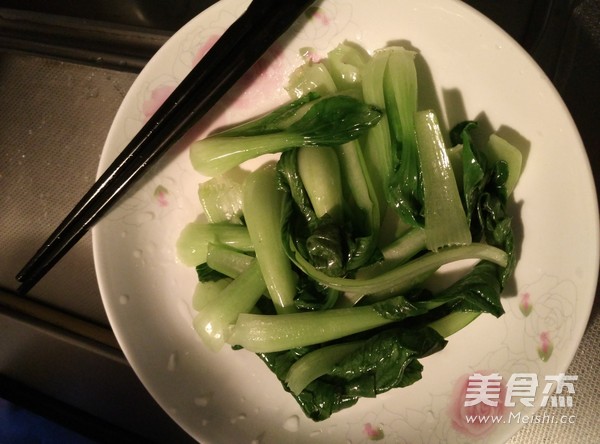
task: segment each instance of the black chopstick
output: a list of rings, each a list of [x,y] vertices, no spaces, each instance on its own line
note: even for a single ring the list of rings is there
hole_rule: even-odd
[[[17,291],[21,294],[27,293],[123,195],[148,169],[204,115],[208,112],[235,83],[298,18],[315,0],[253,0],[245,11],[227,30],[209,51],[183,80],[175,90],[83,197],[15,278],[22,283]]]

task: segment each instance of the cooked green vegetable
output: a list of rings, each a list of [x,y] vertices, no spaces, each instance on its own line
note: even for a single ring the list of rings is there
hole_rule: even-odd
[[[298,395],[314,380],[333,371],[337,363],[350,353],[363,345],[365,341],[355,341],[344,343],[331,345],[319,348],[312,352],[306,354],[291,365],[285,379],[285,383],[294,395]]]
[[[504,185],[509,196],[513,191],[517,183],[521,173],[522,165],[522,154],[518,149],[507,141],[496,134],[491,134],[490,136],[484,152],[489,161],[495,163],[501,161],[506,162],[508,170],[508,175]]]
[[[432,328],[422,327],[413,329],[391,328],[381,331],[376,331],[367,336],[347,344],[333,345],[320,348],[300,348],[278,353],[260,353],[260,357],[282,382],[285,389],[292,392],[286,381],[298,390],[304,388],[298,393],[292,394],[308,418],[318,421],[326,419],[336,412],[352,406],[362,397],[374,397],[394,388],[409,386],[421,379],[422,366],[418,360],[443,349],[446,344],[445,339]]]
[[[305,187],[309,199],[312,205],[317,218],[321,218],[328,214],[337,225],[341,224],[343,219],[344,203],[342,188],[341,172],[338,157],[334,148],[327,146],[311,146],[298,148],[298,171],[299,177]]]
[[[264,154],[280,152],[302,146],[333,146],[346,143],[359,137],[380,120],[382,114],[379,109],[346,95],[333,95],[319,98],[317,94],[310,94],[289,105],[285,105],[274,112],[256,121],[240,125],[195,142],[190,149],[191,163],[197,171],[207,176],[219,175],[248,160]]]
[[[220,275],[219,278],[224,277],[236,278],[250,266],[254,262],[254,258],[251,256],[219,244],[209,244],[207,247],[207,253],[205,265]],[[199,281],[209,280],[199,276]]]
[[[282,243],[281,233],[284,220],[285,206],[287,197],[284,191],[278,188],[277,181],[277,171],[274,164],[270,163],[264,165],[249,175],[245,183],[243,193],[243,208],[246,222],[250,236],[255,247],[256,256],[264,277],[266,286],[278,312],[284,313],[295,310],[294,300],[296,285],[296,278],[291,266],[291,262],[285,253]]]
[[[387,192],[396,162],[390,131],[389,117],[391,117],[389,111],[386,107],[383,83],[389,57],[389,51],[377,51],[363,69],[362,78],[363,96],[366,103],[371,103],[387,111],[379,122],[367,135],[363,149],[367,167],[378,197],[378,201],[381,217],[385,214],[387,206]]]
[[[193,325],[209,348],[217,350],[225,343],[257,354],[280,380],[309,418],[319,421],[356,403],[360,397],[373,397],[388,390],[413,384],[421,378],[422,366],[419,359],[443,349],[449,337],[486,312],[497,318],[504,313],[500,297],[516,265],[515,240],[506,205],[523,168],[519,150],[494,134],[485,147],[477,147],[470,134],[478,123],[471,121],[461,122],[450,131],[450,148],[433,110],[418,110],[416,53],[394,45],[371,54],[346,41],[318,62],[308,61],[293,73],[288,88],[292,101],[257,119],[223,131],[195,143],[191,149],[192,164],[202,174],[215,177],[202,183],[198,197],[209,222],[194,222],[184,229],[177,246],[182,262],[195,267],[200,284],[192,301],[198,313]],[[244,181],[221,175],[246,161],[267,153],[279,153],[278,159],[249,172]],[[450,284],[441,285],[437,278],[445,273],[445,267],[468,258],[475,264]]]
[[[254,246],[246,227],[241,225],[236,225],[224,223],[214,224],[209,224],[201,222],[191,222],[182,231],[179,237],[176,245],[178,256],[185,265],[191,266],[195,266],[206,261],[207,250],[209,243],[217,243],[235,248],[239,250],[248,252],[254,250]]]
[[[258,262],[254,261],[250,266],[220,292],[218,296],[208,302],[196,316],[194,320],[194,328],[207,345],[213,350],[218,351],[225,343],[231,333],[231,328],[240,314],[251,311],[266,288]]]
[[[384,80],[383,87],[391,134],[396,160],[393,173],[389,180],[389,185],[386,190],[388,203],[398,212],[403,221],[413,226],[422,226],[423,216],[421,208],[423,204],[423,188],[421,174],[421,168],[429,166],[420,158],[417,141],[417,133],[418,129],[415,125],[415,115],[418,109],[417,103],[418,89],[417,74],[414,60],[416,53],[395,46],[390,54]]]
[[[355,193],[342,190],[341,196],[339,186],[335,192],[322,186],[322,183],[312,184],[308,188],[321,190],[323,195],[328,195],[331,209],[329,212],[315,208],[299,169],[298,157],[300,150],[294,150],[282,154],[278,167],[282,180],[282,185],[289,189],[289,196],[293,202],[287,215],[287,228],[282,234],[292,246],[288,247],[284,242],[284,248],[299,249],[303,257],[310,257],[310,264],[329,276],[341,276],[362,266],[370,260],[376,247],[378,228],[374,226],[374,222],[378,221],[377,206],[370,204],[372,195],[365,178],[361,175],[364,171],[358,164],[354,171],[345,168],[345,177],[352,173],[352,178],[346,183],[355,185],[357,189]],[[363,198],[364,213],[358,208],[350,206],[359,204],[357,198]],[[317,177],[311,177],[311,181],[322,181]],[[349,151],[355,148],[346,145],[344,148]],[[332,162],[337,169],[337,160]],[[363,192],[362,196],[356,195]],[[336,204],[331,204],[332,199]],[[357,177],[363,177],[362,181]],[[335,198],[330,197],[335,194]]]
[[[242,203],[242,188],[241,181],[224,174],[213,178],[200,184],[198,190],[198,196],[204,213],[209,223],[223,223],[228,222],[242,224],[241,217],[243,216]]]
[[[362,279],[358,279],[330,276],[315,267],[296,250],[292,246],[288,246],[288,254],[299,268],[315,280],[329,287],[348,292],[358,292],[369,295],[378,294],[392,295],[406,291],[430,276],[440,267],[447,264],[467,259],[484,259],[495,263],[502,267],[507,266],[509,259],[507,253],[500,249],[486,244],[474,243],[468,246],[449,248],[436,252],[428,252],[406,263],[374,277]]]
[[[427,249],[437,251],[443,247],[454,245],[467,245],[471,243],[471,235],[467,218],[459,193],[458,188],[448,156],[442,134],[435,115],[431,110],[416,112],[415,123],[418,151],[421,167],[421,173],[423,190],[424,224]]]
[[[192,298],[192,308],[197,311],[201,311],[209,302],[217,298],[221,292],[232,280],[228,278],[222,278],[218,280],[199,281],[198,282]]]
[[[254,352],[270,352],[323,343],[387,324],[393,321],[401,321],[407,318],[423,315],[430,311],[449,304],[453,305],[452,311],[456,311],[459,303],[468,304],[470,311],[487,312],[499,317],[503,312],[502,307],[496,301],[499,295],[500,287],[495,271],[496,264],[484,261],[477,265],[471,273],[441,293],[432,296],[426,291],[410,297],[400,296],[389,296],[381,301],[368,305],[320,311],[316,313],[306,312],[275,316],[271,315],[251,314],[241,315],[229,340],[233,345],[239,345]]]

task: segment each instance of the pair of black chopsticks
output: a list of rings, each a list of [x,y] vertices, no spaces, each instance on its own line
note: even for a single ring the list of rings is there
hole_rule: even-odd
[[[235,83],[298,18],[314,0],[253,0],[245,11],[227,30],[211,49],[190,72],[176,89],[89,190],[16,277],[22,283],[17,291],[21,294],[27,293],[116,202],[145,171],[153,164],[203,116],[208,112]]]

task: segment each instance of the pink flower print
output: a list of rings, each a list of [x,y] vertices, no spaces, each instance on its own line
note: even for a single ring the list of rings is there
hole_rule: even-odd
[[[529,293],[527,292],[526,292],[522,294],[521,299],[519,306],[519,308],[522,314],[526,317],[531,313],[532,309],[533,308],[530,300],[531,298]]]
[[[502,382],[499,374],[490,372],[478,371],[471,375],[463,375],[457,382],[451,398],[448,412],[453,428],[464,435],[477,438],[483,437],[493,429],[494,425],[501,422],[505,409],[504,401],[506,394],[506,387]],[[474,388],[479,391],[475,397]]]
[[[162,185],[158,185],[155,190],[154,193],[154,197],[160,207],[165,207],[169,205],[168,198],[169,193],[167,189],[163,186]]]
[[[301,56],[306,62],[317,63],[323,58],[317,53],[317,51],[313,48],[305,47],[307,48],[301,48]]]
[[[244,109],[256,107],[262,100],[269,100],[269,94],[277,90],[287,83],[286,64],[283,55],[283,48],[274,43],[267,51],[242,77],[235,85],[227,96],[230,99],[219,104],[226,108],[240,108]],[[196,53],[193,62],[195,64],[201,60],[217,41],[221,37],[218,35],[211,35],[199,48]]]
[[[161,85],[153,90],[150,95],[150,98],[143,102],[142,111],[147,121],[154,113],[155,113],[175,89],[175,86],[169,85]]]
[[[287,84],[286,65],[282,48],[275,44],[263,55],[241,79],[237,82],[232,91],[235,98],[231,106],[244,109],[254,107],[272,92],[277,90],[283,85]]]
[[[150,98],[144,101],[142,108],[143,113],[147,121],[155,113],[171,94],[176,89],[175,85],[167,85],[163,84],[154,89],[150,94]],[[207,39],[200,47],[197,51],[194,57],[193,62],[194,65],[206,54],[219,38],[219,35],[210,35]]]
[[[208,37],[208,38],[200,47],[196,53],[194,58],[193,60],[193,64],[196,65],[212,47],[217,42],[220,37],[219,35],[212,35]]]
[[[553,344],[547,331],[543,331],[539,336],[539,344],[537,348],[538,355],[543,362],[547,362],[550,358],[553,352]]]
[[[384,435],[383,430],[379,427],[375,428],[371,423],[366,423],[363,428],[363,432],[364,432],[368,439],[374,441],[383,439]]]
[[[328,26],[330,22],[329,18],[323,9],[318,7],[311,7],[305,12],[306,16],[324,26]]]

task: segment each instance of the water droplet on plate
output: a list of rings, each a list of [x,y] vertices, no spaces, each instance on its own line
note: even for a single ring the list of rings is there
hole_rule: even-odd
[[[434,423],[435,421],[435,416],[432,410],[428,410],[426,413],[426,422],[430,423]]]
[[[283,428],[288,431],[293,432],[297,432],[299,428],[299,417],[296,415],[292,415],[292,416],[288,418],[284,421]]]
[[[122,294],[119,298],[119,303],[122,305],[124,305],[128,303],[130,299],[130,296],[127,294]]]
[[[151,211],[140,211],[129,215],[126,217],[127,221],[126,222],[132,225],[141,226],[154,220],[156,215]]]
[[[177,357],[177,352],[174,352],[170,354],[167,365],[167,370],[171,372],[175,371],[177,366],[178,356]]]
[[[238,415],[230,420],[231,423],[234,424],[239,421],[241,420],[245,420],[247,417],[248,416],[244,413],[242,413]]]
[[[210,396],[208,395],[204,395],[206,396],[199,396],[195,398],[194,399],[194,404],[197,406],[202,407],[206,407],[208,404],[210,400]]]

